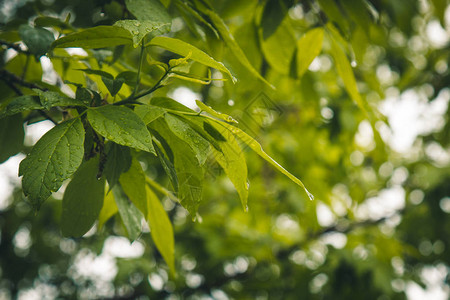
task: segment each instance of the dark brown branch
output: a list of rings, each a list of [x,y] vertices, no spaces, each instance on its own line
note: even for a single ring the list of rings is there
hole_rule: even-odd
[[[15,86],[14,83],[6,79],[2,78],[7,85],[19,96],[21,96],[23,95],[22,91]],[[54,123],[56,125],[59,123],[51,117],[48,113],[42,110],[37,110],[40,115]]]
[[[31,89],[35,88],[43,91],[47,91],[47,89],[41,87],[36,84],[29,82],[26,81],[22,79],[16,75],[12,73],[5,70],[0,70],[0,79],[1,79],[6,82],[7,81],[11,81],[9,82],[14,83],[27,88]]]
[[[3,40],[0,40],[0,45],[5,46],[10,49],[12,49],[18,52],[23,53],[28,55],[32,54],[27,50],[25,50],[21,49],[20,45],[18,44],[11,43]]]

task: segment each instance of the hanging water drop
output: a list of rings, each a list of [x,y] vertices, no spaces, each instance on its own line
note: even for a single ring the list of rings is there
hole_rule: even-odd
[[[307,193],[310,200],[313,201],[315,198],[313,194],[306,190]]]

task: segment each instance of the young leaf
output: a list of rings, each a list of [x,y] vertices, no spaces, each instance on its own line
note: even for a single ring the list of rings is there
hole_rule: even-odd
[[[304,34],[297,42],[297,74],[300,79],[311,64],[315,57],[317,57],[322,49],[323,38],[324,36],[324,32],[323,28],[319,27],[311,30]]]
[[[263,150],[261,145],[254,139],[246,133],[240,129],[232,125],[222,122],[215,121],[229,130],[235,135],[243,142],[247,145],[262,158],[273,166],[279,171],[285,175],[294,182],[298,185],[304,189],[310,199],[314,199],[314,196],[307,190],[302,181],[290,173],[283,167],[278,163]]]
[[[235,82],[236,80],[229,70],[221,63],[217,61],[213,58],[201,50],[190,44],[178,39],[168,37],[164,37],[156,37],[149,42],[146,46],[158,46],[180,55],[182,56],[186,56],[190,54],[190,59],[198,62],[202,64],[216,69],[226,74]]]
[[[147,218],[151,231],[151,235],[154,242],[158,250],[166,262],[172,274],[175,274],[174,255],[174,235],[172,225],[169,218],[160,201],[151,189],[146,185],[147,202],[148,210]]]
[[[346,55],[340,46],[332,39],[332,53],[337,71],[343,82],[346,90],[354,102],[359,106],[362,111],[367,112],[366,108],[357,87],[357,85],[352,68],[348,60]]]
[[[57,40],[52,43],[52,48],[56,48],[79,47],[88,49],[95,48],[101,48],[127,44],[131,44],[133,40],[131,35],[128,30],[115,26],[98,26],[90,28],[74,33],[68,35]]]
[[[187,124],[178,118],[170,114],[166,114],[165,117],[166,122],[171,131],[179,138],[188,144],[194,152],[198,160],[200,165],[204,164],[209,153],[209,143]]]
[[[104,199],[103,206],[99,214],[98,221],[98,229],[100,230],[107,221],[114,215],[118,212],[118,208],[115,202],[114,196],[112,192],[107,192]]]
[[[67,237],[81,237],[91,228],[98,217],[101,209],[103,205],[105,182],[104,178],[97,180],[98,166],[99,161],[97,157],[82,164],[75,173],[72,179],[66,188],[62,202],[61,229],[63,235]]]
[[[249,210],[247,204],[248,194],[247,164],[241,148],[237,142],[233,134],[222,126],[215,122],[207,122],[224,137],[227,141],[219,141],[220,152],[212,147],[213,154],[216,160],[223,169],[235,187],[240,197],[242,205],[245,211]]]
[[[147,20],[160,23],[171,23],[171,18],[164,6],[157,0],[126,0],[125,4],[127,8],[138,20],[143,21]]]
[[[144,122],[147,125],[165,114],[165,110],[157,106],[149,105],[140,105],[135,108],[135,112]]]
[[[47,53],[51,45],[54,40],[53,34],[49,31],[43,28],[34,28],[24,24],[19,27],[19,33],[21,38],[28,48],[30,52],[34,54],[38,58]]]
[[[147,204],[145,186],[145,174],[142,167],[137,159],[132,159],[131,166],[127,172],[123,173],[120,177],[119,181],[123,190],[133,204],[145,215],[147,214]]]
[[[107,142],[105,149],[106,156],[107,158],[103,173],[107,179],[110,189],[117,183],[119,179],[121,174],[129,170],[131,164],[131,160],[130,147],[122,146],[113,142]]]
[[[133,241],[137,239],[141,233],[142,229],[142,225],[141,221],[143,218],[143,216],[139,209],[130,202],[128,200],[118,185],[112,189],[118,210],[128,234],[129,238]]]
[[[200,109],[206,112],[212,116],[221,120],[232,123],[238,123],[234,118],[230,116],[223,113],[218,112],[213,109],[209,106],[206,105],[202,102],[198,100],[196,100],[196,104],[200,107]]]
[[[249,61],[245,54],[236,41],[230,32],[224,21],[214,11],[207,9],[202,10],[211,20],[217,30],[220,34],[222,38],[230,49],[234,56],[239,60],[242,65],[250,71],[254,76],[258,78],[274,90],[274,86],[269,83],[252,65]]]
[[[23,147],[24,133],[23,123],[22,116],[19,114],[0,119],[0,164],[7,160],[10,157],[16,154],[21,151]]]
[[[94,130],[106,138],[118,144],[142,150],[156,154],[151,141],[152,138],[144,123],[131,109],[124,107],[109,105],[94,108],[90,108],[87,113],[87,117]]]
[[[125,29],[130,32],[133,39],[133,45],[135,48],[139,46],[146,35],[150,33],[162,34],[170,31],[170,23],[163,23],[145,20],[144,21],[132,20],[120,20],[115,23],[114,26]]]
[[[57,125],[45,134],[36,144],[28,156],[20,163],[19,172],[19,176],[23,175],[22,184],[24,194],[29,197],[31,204],[37,208],[50,196],[52,192],[57,191],[65,180],[69,178],[78,168],[82,161],[84,153],[84,149],[83,145],[85,132],[80,118],[74,118]]]

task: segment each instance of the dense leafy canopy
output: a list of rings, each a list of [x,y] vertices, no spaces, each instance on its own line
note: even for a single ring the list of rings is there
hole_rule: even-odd
[[[449,76],[450,8],[448,0],[406,1],[361,0],[262,1],[156,0],[128,0],[62,1],[6,1],[0,5],[0,162],[8,163],[25,154],[18,170],[23,182],[0,208],[0,296],[11,297],[30,295],[53,298],[139,298],[196,299],[207,296],[216,299],[402,299],[421,285],[448,295],[450,232]],[[29,140],[32,126],[52,122],[54,126],[33,145]],[[418,121],[407,121],[408,113],[418,116]],[[95,267],[108,261],[109,271]],[[117,250],[128,246],[129,254]]]

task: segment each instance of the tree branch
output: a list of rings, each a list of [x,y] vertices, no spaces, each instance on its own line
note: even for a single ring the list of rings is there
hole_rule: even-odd
[[[36,84],[29,82],[26,81],[22,79],[16,75],[12,73],[5,70],[0,70],[0,79],[1,79],[6,82],[7,81],[11,81],[9,82],[14,83],[30,89],[31,89],[35,88],[43,91],[47,91],[47,89],[41,87]]]
[[[23,53],[27,55],[29,55],[32,53],[27,50],[25,50],[21,49],[20,45],[18,44],[11,43],[3,40],[0,40],[0,45],[6,46],[7,48],[12,49],[18,52]]]
[[[13,82],[4,78],[2,78],[7,85],[19,96],[21,96],[23,95],[22,91],[15,86]],[[54,123],[56,125],[59,123],[51,117],[48,113],[42,110],[37,110],[40,115]]]

